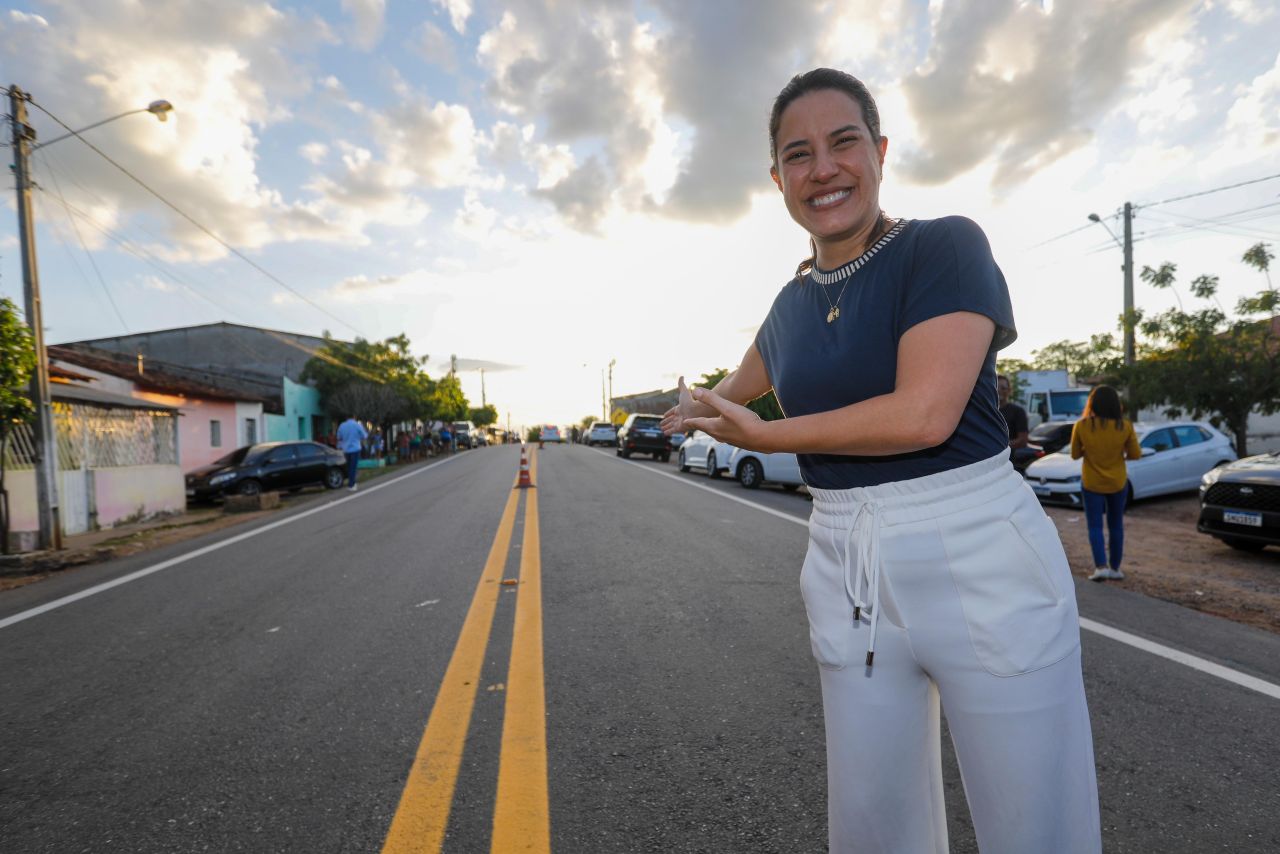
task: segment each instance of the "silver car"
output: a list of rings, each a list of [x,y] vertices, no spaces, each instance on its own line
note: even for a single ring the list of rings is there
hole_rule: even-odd
[[[719,441],[703,431],[694,431],[679,447],[678,461],[680,472],[687,472],[694,468],[703,469],[711,478],[719,478],[723,472],[728,470],[730,458],[737,448],[730,444]]]

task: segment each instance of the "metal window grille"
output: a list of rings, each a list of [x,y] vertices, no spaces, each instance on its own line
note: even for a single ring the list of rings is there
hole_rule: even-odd
[[[148,410],[105,408],[54,401],[52,405],[57,441],[59,470],[68,470],[163,464],[177,464],[177,425],[174,413]],[[33,427],[23,424],[11,430],[5,452],[6,470],[33,469],[35,460]]]

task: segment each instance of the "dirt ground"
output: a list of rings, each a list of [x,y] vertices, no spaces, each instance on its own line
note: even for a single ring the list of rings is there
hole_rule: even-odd
[[[1217,539],[1197,532],[1198,498],[1194,493],[1143,500],[1133,505],[1126,516],[1123,567],[1126,580],[1105,582],[1280,634],[1280,547],[1271,546],[1261,552],[1249,553],[1233,550]],[[1087,576],[1094,570],[1083,511],[1049,506],[1046,510],[1056,523],[1074,573]]]

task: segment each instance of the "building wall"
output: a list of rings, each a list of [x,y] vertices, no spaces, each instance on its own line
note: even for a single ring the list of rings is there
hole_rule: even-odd
[[[194,398],[140,391],[135,391],[132,396],[142,399],[177,407],[180,413],[178,421],[178,445],[180,466],[184,472],[206,465],[223,456],[240,446],[236,439],[237,434],[238,404],[233,401]],[[213,434],[212,421],[219,422],[220,444],[216,446],[212,445]],[[260,404],[245,404],[251,406],[262,408]]]
[[[285,415],[266,415],[268,440],[273,441],[304,440],[320,440],[323,436],[313,435],[313,416],[323,416],[319,392],[312,387],[294,382],[284,376],[282,395]]]
[[[239,447],[258,442],[267,441],[263,407],[259,404],[235,402],[235,443],[233,447]],[[256,426],[253,437],[250,437],[249,430],[247,423],[248,419],[253,419]]]
[[[94,378],[93,388],[179,408],[178,439],[179,465],[186,471],[208,464],[244,444],[240,439],[244,432],[243,417],[258,417],[259,441],[262,441],[261,404],[246,402],[245,407],[256,408],[258,416],[242,415],[235,401],[193,397],[138,390],[132,380],[65,362],[68,368]],[[220,423],[221,445],[213,447],[211,423],[214,419]]]
[[[286,376],[297,381],[305,363],[312,357],[309,351],[320,348],[324,342],[322,338],[223,323],[205,325],[77,342],[130,355],[139,353],[149,358],[194,368],[225,367],[275,376]]]
[[[137,517],[139,513],[147,517],[162,513],[182,512],[186,505],[185,486],[181,467],[174,465],[150,465],[65,471],[60,472],[59,512],[64,534],[69,535],[89,530],[95,521],[99,527],[108,528],[124,520]],[[34,470],[26,469],[6,473],[6,488],[9,494],[10,531],[36,531],[39,527]],[[91,489],[91,497],[86,495],[81,499],[80,493]]]

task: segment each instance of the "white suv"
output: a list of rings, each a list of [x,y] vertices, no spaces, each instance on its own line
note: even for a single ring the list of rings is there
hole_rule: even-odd
[[[610,422],[599,421],[592,424],[586,436],[585,442],[590,446],[598,444],[613,446],[616,444],[617,436],[616,428]]]

